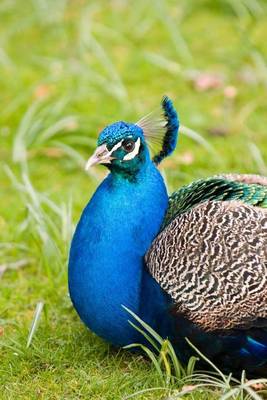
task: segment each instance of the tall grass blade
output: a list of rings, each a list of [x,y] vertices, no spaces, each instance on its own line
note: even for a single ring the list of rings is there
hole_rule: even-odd
[[[190,346],[191,347],[200,355],[202,359],[206,361],[220,376],[227,386],[229,384],[226,376],[222,373],[218,367],[214,364],[198,349],[194,346],[192,342],[186,338],[186,340]]]
[[[217,156],[217,154],[212,145],[201,135],[197,132],[192,129],[187,127],[183,125],[181,125],[180,128],[180,133],[181,133],[193,140],[197,143],[201,145],[205,148],[210,152]]]
[[[128,349],[129,349],[138,347],[142,349],[147,355],[152,362],[160,378],[161,382],[164,386],[165,382],[166,384],[162,370],[158,361],[154,354],[150,349],[145,346],[141,344],[135,343],[132,344],[124,347]]]
[[[128,308],[122,305],[123,308],[138,322],[139,322],[140,325],[145,328],[150,335],[162,346],[163,340],[159,334],[158,334],[146,323],[132,311]]]
[[[28,337],[27,342],[26,348],[30,348],[28,347],[30,346],[34,335],[37,329],[39,321],[40,321],[41,315],[43,309],[44,303],[42,302],[38,302],[36,306],[35,312],[34,315],[31,326]]]
[[[256,145],[255,143],[249,143],[248,146],[253,159],[255,162],[257,166],[259,173],[263,175],[267,175],[267,165],[264,160],[260,150]]]
[[[128,319],[129,324],[140,333],[143,335],[148,342],[149,343],[150,343],[159,354],[160,350],[160,349],[156,342],[157,341],[154,341],[152,337],[147,333],[146,332],[146,331],[142,329],[131,321],[129,320]],[[127,348],[127,346],[124,347]]]

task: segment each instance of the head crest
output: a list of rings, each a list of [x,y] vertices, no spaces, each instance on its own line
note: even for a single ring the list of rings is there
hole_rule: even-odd
[[[136,123],[143,131],[145,137],[153,152],[155,153],[152,160],[157,165],[166,157],[172,153],[176,147],[178,135],[179,123],[178,116],[176,111],[173,105],[171,100],[166,96],[164,96],[161,103],[161,108],[151,113],[144,117]]]

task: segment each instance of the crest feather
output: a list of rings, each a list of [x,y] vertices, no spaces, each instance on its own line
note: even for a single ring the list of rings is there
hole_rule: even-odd
[[[178,135],[179,123],[178,116],[176,111],[171,100],[166,96],[164,96],[161,103],[161,107],[158,109],[139,120],[136,124],[142,129],[145,137],[154,154],[152,161],[157,165],[166,157],[172,153],[176,147]]]

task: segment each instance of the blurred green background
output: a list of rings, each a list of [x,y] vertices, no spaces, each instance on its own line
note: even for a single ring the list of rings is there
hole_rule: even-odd
[[[161,168],[171,191],[194,179],[222,172],[260,173],[266,175],[267,142],[266,137],[267,113],[267,9],[265,0],[229,0],[133,1],[31,0],[0,0],[0,164],[1,175],[0,232],[0,382],[3,399],[77,399],[86,396],[91,399],[116,399],[144,388],[157,385],[157,375],[142,358],[113,350],[83,327],[73,310],[67,296],[66,268],[68,248],[73,228],[82,209],[107,171],[98,166],[87,175],[83,169],[86,160],[93,150],[98,132],[107,124],[121,119],[134,122],[158,106],[164,93],[169,95],[177,108],[182,125],[178,147],[174,155],[163,163]],[[26,342],[37,302],[45,303],[39,327],[27,349]],[[162,394],[154,393],[141,398],[161,398]]]

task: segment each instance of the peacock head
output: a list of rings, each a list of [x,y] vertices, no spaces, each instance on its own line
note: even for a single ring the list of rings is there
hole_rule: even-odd
[[[149,159],[157,165],[167,156],[172,153],[176,146],[178,134],[179,123],[177,113],[170,99],[165,96],[161,103],[160,113],[156,111],[143,118],[135,124],[121,121],[112,124],[104,128],[98,138],[97,147],[94,153],[88,161],[86,165],[86,170],[96,164],[102,164],[107,166],[111,171],[132,176],[142,169],[142,168]],[[149,147],[155,155],[150,159]]]

